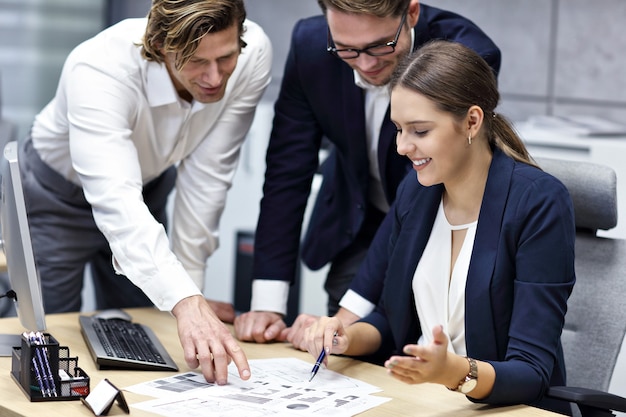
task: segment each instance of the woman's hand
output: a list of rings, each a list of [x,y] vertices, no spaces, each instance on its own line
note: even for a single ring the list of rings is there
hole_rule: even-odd
[[[393,356],[385,362],[384,366],[388,369],[388,373],[398,380],[410,384],[417,384],[427,382],[441,383],[452,387],[451,381],[455,382],[461,379],[455,377],[450,366],[450,355],[457,356],[448,352],[448,339],[441,326],[436,326],[433,330],[433,342],[428,345],[423,346],[419,345],[406,345],[402,351],[408,356]]]
[[[349,341],[342,323],[338,318],[323,316],[310,325],[304,332],[304,336],[302,345],[316,360],[323,348],[327,354],[324,360],[323,364],[327,366],[328,354],[340,354],[346,351],[349,346]]]

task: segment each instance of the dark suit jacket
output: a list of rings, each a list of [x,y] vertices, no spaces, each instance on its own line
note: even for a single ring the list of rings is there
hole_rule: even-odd
[[[280,93],[276,103],[273,127],[266,158],[267,168],[256,234],[253,278],[292,281],[297,263],[304,212],[310,192],[312,179],[319,166],[318,155],[323,136],[331,143],[333,150],[323,166],[323,184],[319,191],[303,246],[302,258],[311,269],[321,268],[351,243],[362,228],[368,201],[369,166],[365,136],[364,93],[354,82],[353,70],[344,62],[326,51],[327,25],[323,15],[299,21],[294,28]],[[458,15],[421,4],[420,18],[415,28],[415,48],[432,39],[443,38],[457,41],[471,47],[483,56],[497,74],[500,64],[500,50],[474,23]],[[397,155],[395,145],[395,129],[387,113],[381,129],[378,158],[383,187],[389,202],[394,201],[396,188],[410,167],[407,159]]]
[[[482,203],[466,285],[465,329],[467,356],[491,362],[497,375],[493,392],[484,402],[494,404],[526,403],[555,408],[540,401],[548,385],[565,385],[564,360],[560,340],[568,298],[575,282],[574,261],[575,228],[573,207],[567,189],[554,177],[536,168],[514,161],[499,150],[495,150]],[[368,272],[374,275],[385,274],[383,267],[387,269],[381,297],[377,309],[363,320],[377,327],[387,342],[380,353],[385,356],[400,352],[406,343],[416,343],[421,333],[415,308],[412,284],[413,275],[428,240],[442,195],[443,186],[422,187],[412,172],[399,186],[395,209],[389,215],[392,226],[386,236],[379,232],[375,240],[384,240],[387,249],[381,252],[369,251],[368,258],[380,258],[379,262],[368,262],[367,266],[377,265],[378,270]]]

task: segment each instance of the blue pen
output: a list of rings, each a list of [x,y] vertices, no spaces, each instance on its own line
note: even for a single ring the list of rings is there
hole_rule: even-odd
[[[309,382],[313,381],[313,376],[317,375],[317,371],[319,371],[320,367],[326,356],[326,349],[322,349],[322,350],[316,360],[312,370],[311,371],[311,378],[309,378]],[[333,345],[334,347],[337,343],[337,339],[334,338],[340,334],[336,331],[333,335]]]
[[[46,388],[45,389],[44,381],[41,375],[40,368],[37,362],[35,357],[32,357],[32,363],[40,392],[41,392],[44,397],[48,395]]]
[[[43,357],[45,369],[45,374],[47,374],[47,378],[49,383],[49,389],[56,398],[58,395],[54,377],[51,370],[50,364],[48,358],[48,349],[44,346],[42,348],[44,353]],[[36,337],[38,341],[41,345],[45,345],[45,337],[41,332],[37,332]]]
[[[46,375],[43,361],[41,353],[41,348],[37,347],[34,347],[34,354],[32,357],[32,363],[35,373],[36,378],[38,382],[43,397],[51,396],[51,391],[48,384],[48,380]],[[31,332],[28,336],[31,346],[39,344],[33,332]]]
[[[326,349],[322,349],[311,372],[311,376],[310,377],[309,382],[311,382],[313,378],[314,378],[318,371],[320,366],[322,363],[326,355]],[[334,337],[338,336],[338,332],[334,332],[333,337]],[[335,345],[337,340],[333,339],[333,340],[333,345]]]
[[[321,364],[323,361],[326,355],[326,350],[324,349],[323,348],[316,361],[316,362],[313,367],[309,381],[310,383],[317,373]]]

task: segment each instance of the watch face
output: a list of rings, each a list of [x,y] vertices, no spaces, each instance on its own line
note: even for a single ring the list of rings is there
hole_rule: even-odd
[[[466,394],[470,392],[476,387],[477,383],[477,379],[473,378],[469,378],[461,385],[460,390],[462,393]]]

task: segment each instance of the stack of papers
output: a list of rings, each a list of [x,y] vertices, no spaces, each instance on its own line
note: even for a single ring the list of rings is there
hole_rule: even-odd
[[[131,405],[136,408],[164,416],[208,417],[273,416],[311,416],[315,414],[332,417],[350,417],[389,401],[391,399],[369,395],[382,389],[356,379],[345,376],[327,369],[321,369],[310,383],[309,380],[312,364],[295,358],[276,358],[278,359],[249,360],[252,376],[249,381],[243,381],[239,378],[236,367],[230,363],[228,384],[222,386],[206,382],[201,373],[189,372],[128,387],[124,390],[155,397],[155,399]]]

